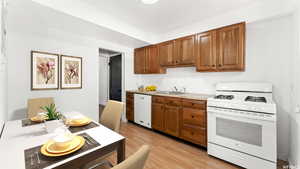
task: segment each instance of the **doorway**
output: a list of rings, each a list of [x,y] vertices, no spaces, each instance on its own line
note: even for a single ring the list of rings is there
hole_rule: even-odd
[[[124,72],[123,53],[106,49],[100,48],[99,51],[99,105],[99,117],[101,117],[101,115],[102,111],[106,104],[108,100],[111,100],[122,101],[122,100],[124,93]]]
[[[122,101],[122,56],[123,55],[119,54],[109,58],[109,99],[111,100]]]

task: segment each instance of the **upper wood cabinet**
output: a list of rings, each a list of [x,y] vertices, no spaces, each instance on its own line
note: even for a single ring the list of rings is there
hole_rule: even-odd
[[[175,48],[174,56],[176,65],[189,66],[193,66],[195,63],[195,35],[191,35],[193,36],[189,36],[181,38],[175,40]]]
[[[162,66],[173,66],[177,63],[175,63],[174,52],[174,41],[168,41],[160,44],[158,44],[158,48],[160,64]]]
[[[135,49],[134,54],[134,73],[137,74],[142,74],[146,73],[146,48],[144,47],[145,48],[141,48]]]
[[[196,67],[197,71],[212,71],[216,70],[216,48],[217,50],[216,43],[216,31],[211,31],[209,32],[201,33],[197,35],[196,39],[196,43],[195,52],[197,57],[196,58]]]
[[[135,74],[165,73],[165,67],[173,67],[196,66],[196,70],[199,72],[236,71],[245,71],[245,22],[240,23],[193,35],[180,38],[164,42],[159,44],[137,49],[135,51]]]
[[[160,62],[158,56],[158,47],[155,45],[151,45],[153,46],[149,46],[141,48],[135,49],[134,60],[134,73],[137,74],[156,74],[165,73],[165,69],[164,69],[160,66]]]
[[[244,70],[244,65],[245,43],[245,23],[239,23],[241,24],[237,24],[219,29],[217,31],[217,44],[218,54],[217,52],[218,58],[218,70],[232,71],[236,70],[237,71],[241,70],[240,71]]]
[[[245,50],[245,22],[237,24],[218,29],[203,33],[198,34],[196,40],[196,70],[200,72],[211,71],[243,71],[245,66],[244,64]]]

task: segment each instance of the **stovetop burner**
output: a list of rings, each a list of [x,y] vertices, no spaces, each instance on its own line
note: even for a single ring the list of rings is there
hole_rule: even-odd
[[[247,96],[245,100],[245,101],[254,102],[258,102],[267,103],[266,98],[264,97],[259,97],[251,96]]]
[[[217,99],[230,100],[231,100],[235,97],[232,95],[218,95],[213,98]]]

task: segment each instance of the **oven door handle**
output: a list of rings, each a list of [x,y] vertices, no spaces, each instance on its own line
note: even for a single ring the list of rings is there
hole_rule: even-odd
[[[221,117],[221,118],[233,120],[246,122],[258,124],[265,123],[275,123],[271,121],[258,119],[250,118],[243,116],[238,116],[230,114],[217,112],[211,111],[209,111],[208,114],[216,117]]]

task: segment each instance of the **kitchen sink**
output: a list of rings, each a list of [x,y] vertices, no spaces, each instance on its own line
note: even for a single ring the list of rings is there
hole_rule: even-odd
[[[176,91],[159,91],[156,93],[161,94],[175,95],[181,95],[186,94],[184,92]]]

